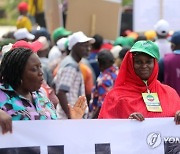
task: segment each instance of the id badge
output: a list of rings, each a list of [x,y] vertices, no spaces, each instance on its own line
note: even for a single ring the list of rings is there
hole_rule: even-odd
[[[146,105],[147,110],[151,112],[162,112],[161,104],[160,103],[157,93],[142,93],[142,96],[144,101]]]

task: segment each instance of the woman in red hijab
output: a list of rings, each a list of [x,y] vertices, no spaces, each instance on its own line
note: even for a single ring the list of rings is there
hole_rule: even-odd
[[[107,95],[100,111],[99,118],[116,118],[125,119],[129,118],[132,119],[136,119],[142,122],[145,118],[166,117],[175,117],[176,124],[180,124],[180,98],[176,91],[172,88],[159,82],[157,79],[158,71],[159,49],[152,41],[137,41],[133,46],[124,58],[114,87]]]

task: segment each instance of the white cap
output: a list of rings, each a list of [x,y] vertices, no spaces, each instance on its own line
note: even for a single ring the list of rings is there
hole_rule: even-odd
[[[21,28],[23,29],[18,29],[14,34],[14,36],[16,40],[20,40],[25,39],[32,40],[36,37],[34,35],[29,32],[26,28]]]
[[[155,30],[157,33],[158,34],[162,36],[166,36],[169,32],[169,24],[166,20],[162,19],[158,21],[154,26]]]
[[[4,54],[12,49],[13,44],[11,43],[7,44],[9,45],[4,45],[2,48],[2,56],[4,56]]]
[[[116,60],[119,56],[119,52],[121,51],[122,47],[118,45],[116,46],[115,46],[110,50],[113,55],[113,56]]]
[[[49,43],[46,37],[45,36],[41,36],[37,39],[42,45],[42,49],[41,47],[40,51],[43,50],[50,48],[49,47]]]
[[[87,37],[83,32],[79,31],[79,32],[74,33],[68,37],[69,46],[68,47],[70,51],[74,45],[78,43],[82,43],[87,42],[89,41],[91,44],[95,42],[95,39],[93,38]]]
[[[66,49],[68,42],[68,38],[66,37],[67,38],[62,38],[57,41],[57,45],[59,49],[59,50],[64,51]]]

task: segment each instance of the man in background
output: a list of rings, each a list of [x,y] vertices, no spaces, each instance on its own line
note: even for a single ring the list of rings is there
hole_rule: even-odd
[[[159,48],[160,56],[160,58],[163,58],[165,54],[170,53],[172,53],[171,44],[167,39],[169,32],[169,23],[165,20],[162,19],[158,21],[154,27],[155,27],[155,32],[156,30],[157,37],[155,41],[155,42]]]
[[[22,2],[18,4],[18,10],[20,15],[19,16],[17,20],[16,25],[17,29],[26,28],[30,33],[32,29],[32,24],[30,20],[27,16],[28,8],[28,4],[26,2]]]
[[[70,105],[74,105],[77,100],[79,96],[85,95],[85,89],[81,71],[80,70],[79,63],[83,57],[88,56],[89,50],[89,45],[95,42],[93,41],[96,41],[92,38],[87,37],[84,33],[80,32],[76,32],[69,36],[68,41],[69,42],[68,47],[70,51],[71,49],[70,55],[69,55],[62,60],[60,67],[57,74],[54,79],[55,83],[56,93],[59,99],[60,103],[57,107],[57,114],[60,119],[71,119],[68,107],[68,103]],[[87,113],[89,111],[86,111],[86,115]]]
[[[170,86],[175,89],[178,93],[180,96],[180,31],[176,31],[172,36],[171,40],[173,53],[169,53],[164,56],[164,58],[159,61],[159,72],[158,79],[162,82]]]

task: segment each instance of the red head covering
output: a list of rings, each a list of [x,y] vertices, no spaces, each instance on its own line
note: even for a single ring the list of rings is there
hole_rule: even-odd
[[[154,60],[154,68],[152,73],[147,82],[148,86],[148,90],[149,89],[151,93],[157,93],[158,95],[163,112],[158,113],[152,112],[147,111],[146,106],[144,102],[142,97],[142,93],[147,92],[147,88],[145,84],[140,77],[137,76],[134,70],[133,63],[133,57],[131,52],[128,52],[123,60],[114,88],[108,93],[102,106],[99,116],[99,118],[128,118],[131,113],[136,112],[140,112],[145,118],[150,117],[174,117],[176,111],[180,109],[180,100],[179,96],[175,90],[170,87],[166,85],[161,84],[157,79],[158,71],[158,64],[156,60]]]
[[[18,5],[18,9],[21,13],[21,10],[23,12],[28,10],[28,4],[25,2],[20,2]]]
[[[43,47],[42,43],[38,41],[35,41],[31,43],[29,42],[23,41],[25,40],[22,40],[18,41],[14,44],[13,44],[12,48],[21,48],[19,47],[31,49],[32,51],[36,53],[37,52]]]

